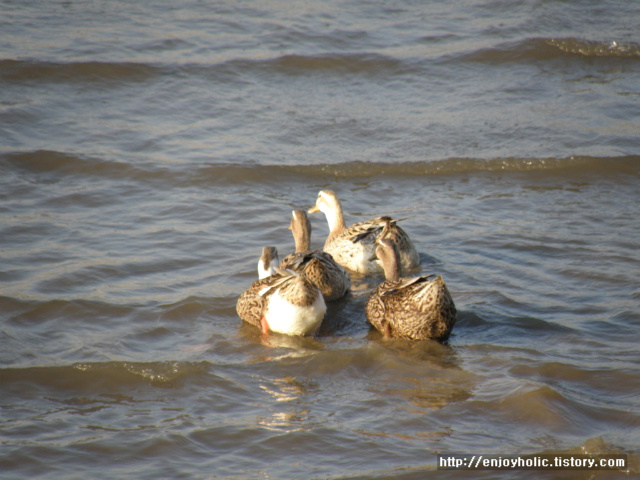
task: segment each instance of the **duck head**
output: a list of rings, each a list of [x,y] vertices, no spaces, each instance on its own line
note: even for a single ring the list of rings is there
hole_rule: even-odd
[[[332,232],[338,231],[345,228],[345,227],[341,204],[335,192],[331,190],[321,190],[318,194],[315,205],[308,210],[308,213],[312,213],[320,211],[324,213],[329,224],[330,230]]]

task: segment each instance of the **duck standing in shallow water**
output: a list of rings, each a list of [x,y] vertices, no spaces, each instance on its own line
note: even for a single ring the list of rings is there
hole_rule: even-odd
[[[274,267],[275,273],[255,281],[247,290],[240,295],[236,307],[237,312],[241,319],[260,328],[263,334],[267,335],[269,331],[290,335],[299,335],[303,336],[312,335],[317,331],[324,317],[326,310],[326,306],[322,293],[311,281],[302,274]],[[269,274],[273,262],[278,258],[274,247],[265,247],[259,263],[259,275]]]
[[[379,285],[368,297],[365,308],[367,318],[371,324],[387,338],[428,339],[443,341],[447,339],[456,321],[456,309],[452,298],[441,276],[431,280],[429,276],[406,278],[400,276],[397,248],[391,239],[384,238],[377,241],[376,255],[381,261],[384,268],[386,280]]]
[[[290,227],[295,241],[295,252],[286,256],[280,264],[280,268],[293,270],[304,274],[314,284],[320,289],[326,301],[336,300],[344,296],[348,291],[351,285],[350,277],[347,271],[332,258],[331,254],[317,250],[309,250],[311,230],[311,226],[305,210],[293,210]]]
[[[356,223],[347,228],[344,219],[341,205],[335,192],[328,190],[321,190],[318,195],[315,206],[309,209],[309,213],[321,211],[325,214],[329,225],[330,232],[323,249],[326,252],[331,254],[336,262],[348,269],[360,273],[380,273],[384,270],[375,256],[376,241],[386,227],[385,237],[393,240],[398,247],[400,257],[400,266],[405,272],[419,266],[419,256],[407,233],[396,224],[397,220],[393,220],[389,217],[380,217],[362,222]]]

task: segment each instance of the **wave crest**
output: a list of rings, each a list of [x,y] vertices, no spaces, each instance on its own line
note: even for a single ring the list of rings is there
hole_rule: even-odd
[[[0,369],[0,380],[6,384],[14,382],[20,382],[52,388],[71,387],[84,388],[91,384],[101,384],[114,390],[119,386],[142,384],[149,384],[160,387],[172,387],[191,378],[210,374],[210,365],[206,362],[125,362],[114,361],[102,363],[98,362],[78,363],[72,365],[60,366],[13,368],[6,368]]]
[[[106,82],[143,81],[158,75],[158,69],[151,65],[141,63],[113,62],[102,62],[94,61],[65,63],[6,59],[0,61],[0,80],[19,83],[37,81],[56,82],[90,82],[101,81]]]
[[[68,153],[41,150],[32,152],[17,152],[4,155],[4,161],[0,157],[0,164],[22,174],[43,176],[51,182],[71,176],[109,178],[113,180],[137,181],[165,186],[221,185],[291,181],[309,182],[309,178],[366,178],[378,176],[401,177],[441,176],[490,172],[554,172],[564,174],[586,173],[590,172],[601,175],[622,174],[640,176],[640,156],[600,157],[574,156],[566,158],[524,158],[518,157],[485,159],[455,158],[409,162],[372,162],[359,160],[335,163],[309,165],[303,164],[218,163],[183,166],[178,169],[167,166],[132,164],[97,158],[80,158]]]
[[[443,59],[448,63],[465,62],[476,62],[497,65],[514,62],[524,63],[546,61],[562,58],[569,56],[622,58],[632,60],[640,58],[640,46],[635,44],[623,44],[616,42],[603,42],[577,39],[573,38],[558,39],[544,38],[529,38],[519,41],[502,43],[491,47],[478,49],[459,55],[448,56]]]
[[[609,43],[605,42],[582,40],[570,38],[564,39],[553,39],[547,40],[547,44],[558,49],[563,52],[571,54],[577,54],[588,57],[636,57],[640,58],[640,46],[633,44],[623,44],[613,41]]]

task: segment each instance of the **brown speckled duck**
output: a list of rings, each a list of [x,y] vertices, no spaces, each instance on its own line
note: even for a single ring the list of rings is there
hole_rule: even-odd
[[[441,276],[431,279],[432,276],[422,276],[411,278],[400,277],[397,248],[392,240],[384,238],[377,241],[376,254],[383,264],[386,279],[368,297],[365,308],[367,318],[371,324],[387,338],[428,339],[443,341],[447,339],[456,321],[456,309],[451,296]]]
[[[311,226],[305,210],[293,210],[290,226],[295,242],[295,252],[286,256],[280,264],[280,268],[293,270],[302,273],[320,289],[326,301],[336,300],[344,296],[348,291],[351,285],[350,277],[347,271],[332,258],[331,254],[318,250],[309,250],[311,230]]]
[[[326,305],[321,292],[305,275],[273,266],[275,273],[255,281],[247,290],[240,295],[236,307],[237,312],[241,319],[260,328],[265,336],[269,331],[291,335],[313,335],[319,327],[326,311]],[[274,259],[277,259],[277,252],[274,247],[265,247],[259,264],[262,268],[260,275],[268,273]]]
[[[389,217],[380,217],[346,227],[340,202],[335,192],[328,190],[321,190],[318,195],[315,206],[310,209],[309,213],[321,211],[325,214],[329,225],[330,232],[323,249],[332,255],[336,262],[352,271],[365,274],[370,273],[381,273],[383,269],[380,263],[375,257],[376,240],[380,237],[383,230],[387,226],[386,237],[392,239],[398,247],[401,268],[405,271],[409,271],[419,265],[419,256],[412,242],[406,232],[396,224],[397,220],[393,220]]]

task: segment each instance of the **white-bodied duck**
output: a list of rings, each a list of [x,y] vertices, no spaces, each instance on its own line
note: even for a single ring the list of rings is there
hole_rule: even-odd
[[[274,247],[265,247],[259,262],[259,275],[267,275],[273,267],[275,273],[255,281],[247,290],[240,295],[236,307],[237,312],[241,319],[260,328],[263,334],[267,335],[270,331],[290,335],[299,335],[303,336],[312,335],[317,331],[324,317],[326,310],[326,306],[322,293],[305,275],[289,270],[282,269],[274,266],[278,254]]]
[[[289,229],[292,230],[295,244],[295,252],[286,256],[280,264],[280,268],[293,270],[302,273],[320,289],[326,301],[336,300],[344,296],[348,291],[351,285],[349,273],[342,266],[337,263],[329,253],[318,250],[309,250],[311,232],[312,228],[305,210],[293,210]]]
[[[365,308],[367,318],[371,324],[387,338],[428,339],[443,341],[447,339],[456,321],[456,307],[441,275],[432,280],[433,275],[408,278],[400,276],[397,247],[392,240],[384,238],[377,241],[376,254],[383,264],[386,279],[368,297]]]
[[[321,190],[318,195],[315,206],[309,209],[309,213],[320,211],[324,213],[327,219],[330,231],[323,249],[332,255],[336,262],[352,271],[365,274],[370,273],[382,273],[383,269],[380,263],[375,257],[376,240],[385,232],[385,238],[389,238],[395,242],[398,247],[400,257],[400,266],[403,271],[409,271],[419,265],[419,256],[412,242],[406,232],[396,224],[397,220],[386,217],[380,217],[346,227],[340,202],[336,194],[331,190]]]

